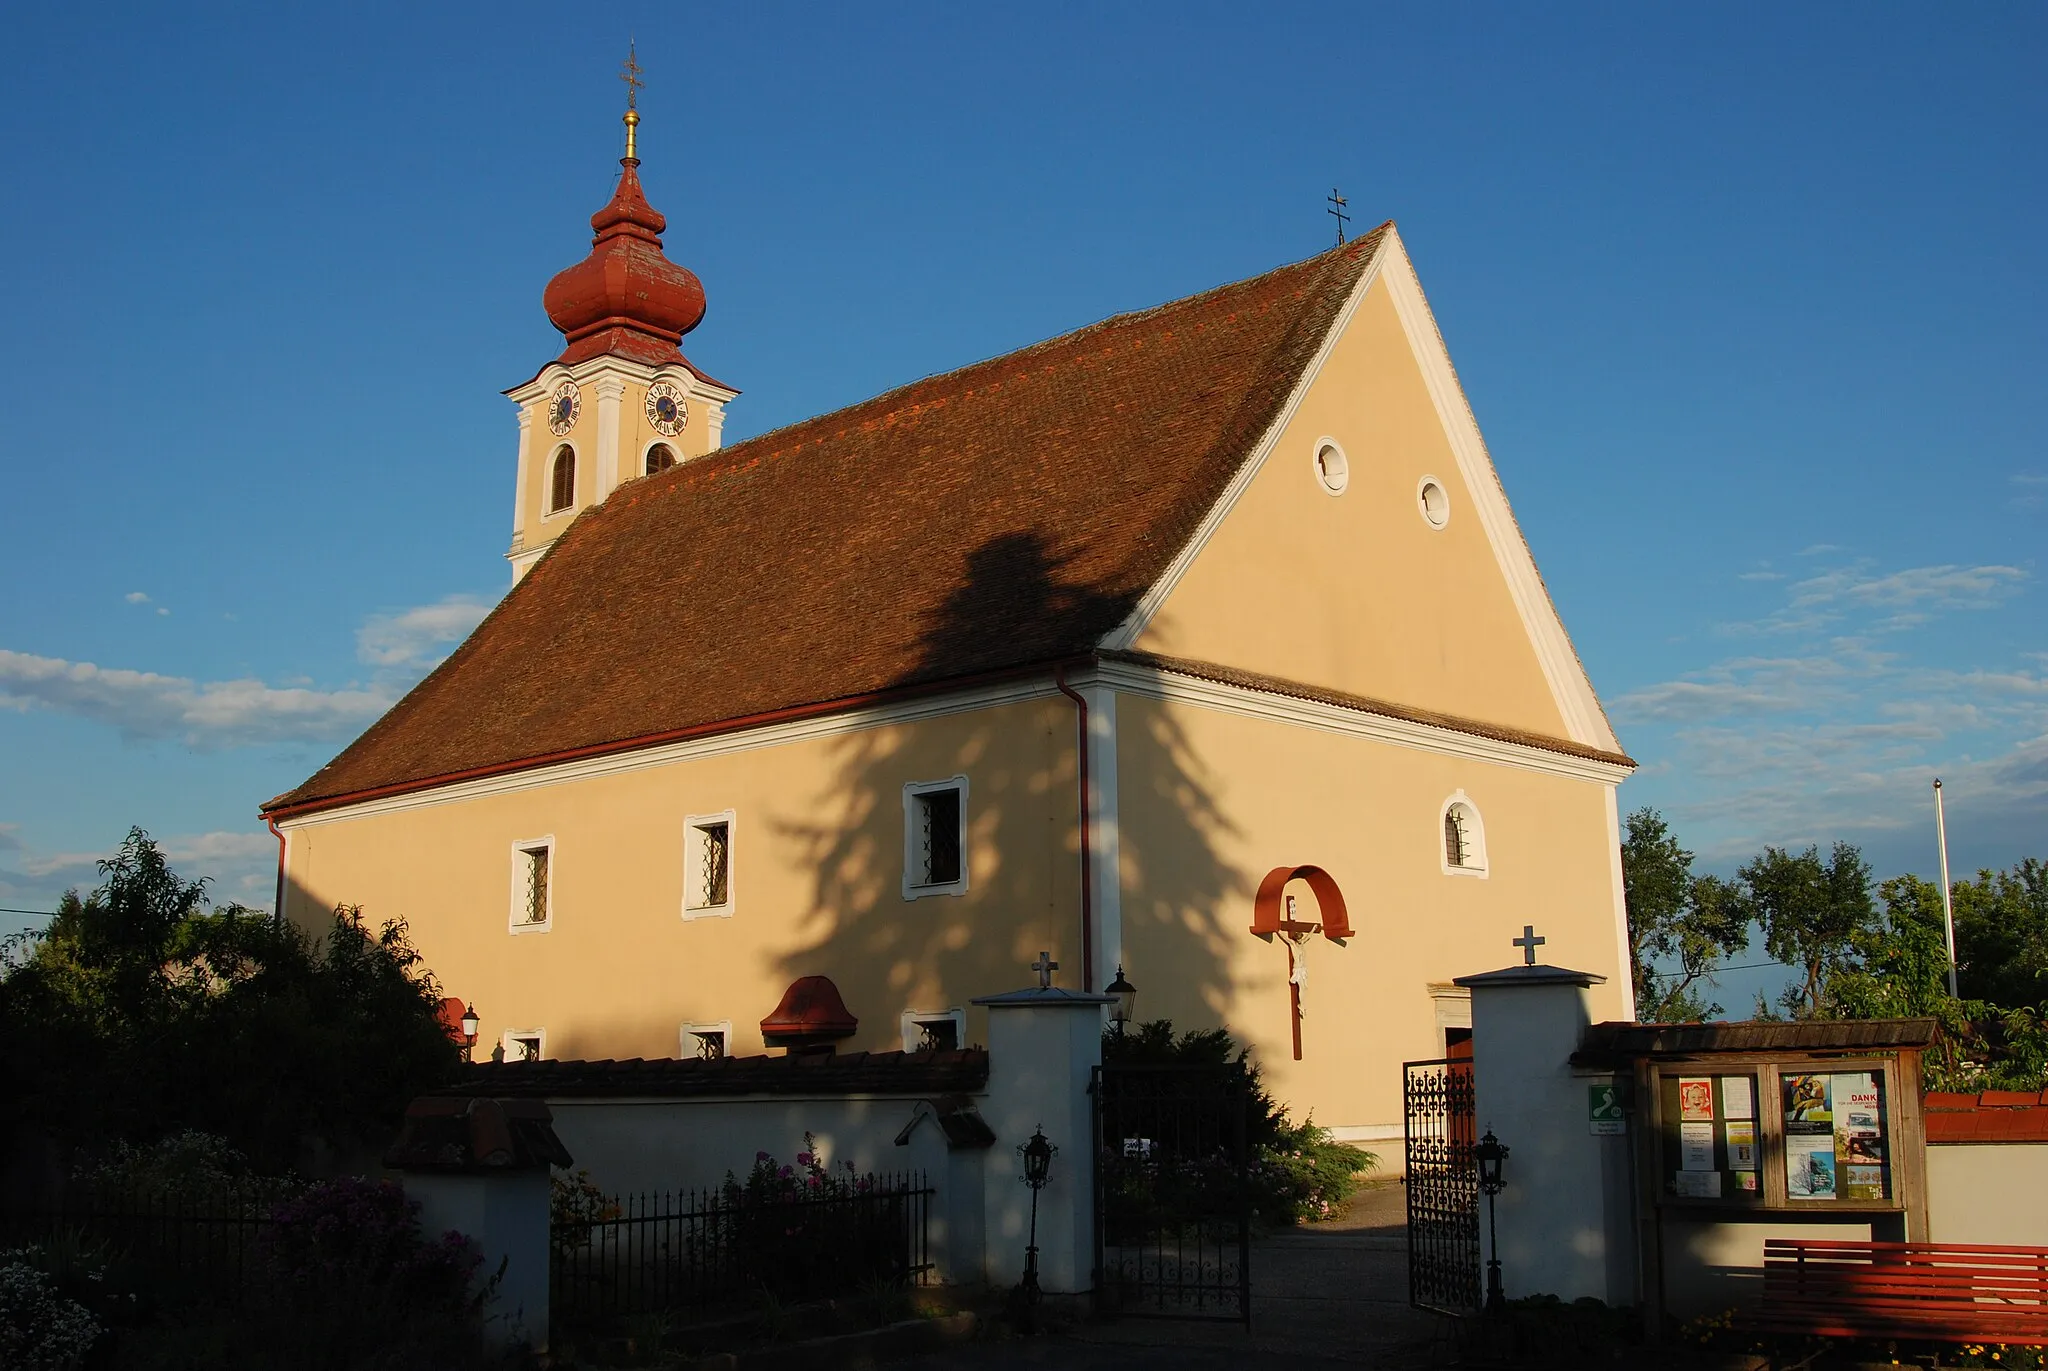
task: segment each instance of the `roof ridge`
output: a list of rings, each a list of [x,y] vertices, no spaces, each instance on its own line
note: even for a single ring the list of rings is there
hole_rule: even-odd
[[[1274,266],[1253,276],[1230,281],[1149,306],[1113,314],[1010,351],[987,356],[941,371],[933,372],[849,404],[794,420],[679,464],[658,475],[665,478],[696,468],[701,479],[710,477],[709,462],[767,443],[772,438],[857,410],[879,406],[920,387],[956,378],[966,373],[1066,345],[1095,332],[1134,325],[1165,312],[1191,307],[1229,291],[1248,290],[1281,273],[1297,270],[1324,259],[1351,258],[1361,269],[1376,251],[1393,222],[1391,218],[1369,232],[1312,256]],[[900,412],[900,407],[882,410],[882,419]],[[690,484],[679,479],[674,484]]]

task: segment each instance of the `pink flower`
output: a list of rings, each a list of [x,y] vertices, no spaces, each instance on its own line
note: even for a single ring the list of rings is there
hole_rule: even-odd
[[[770,1154],[765,1151],[757,1151],[756,1158],[757,1161],[766,1161],[770,1159]]]
[[[802,1152],[797,1155],[796,1160],[796,1164],[808,1167],[812,1164],[813,1158],[812,1154],[808,1152]]]

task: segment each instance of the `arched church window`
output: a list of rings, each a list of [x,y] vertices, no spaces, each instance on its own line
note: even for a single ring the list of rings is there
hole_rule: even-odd
[[[669,469],[676,464],[677,458],[673,450],[667,444],[657,443],[648,449],[645,460],[645,474],[652,475]]]
[[[573,505],[575,496],[575,455],[571,447],[564,445],[556,451],[552,467],[550,496],[547,512],[553,514],[569,508]]]
[[[1477,811],[1463,791],[1459,791],[1447,800],[1442,811],[1442,837],[1443,869],[1446,874],[1484,875],[1487,867],[1483,826]]]

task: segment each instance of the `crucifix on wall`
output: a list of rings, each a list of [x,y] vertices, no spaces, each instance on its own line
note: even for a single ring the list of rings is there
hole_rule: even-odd
[[[1303,996],[1307,975],[1307,950],[1316,934],[1340,944],[1353,934],[1343,896],[1335,881],[1318,866],[1277,867],[1262,881],[1255,897],[1253,922],[1249,931],[1269,942],[1278,936],[1287,948],[1290,1018],[1294,1060],[1303,1059],[1302,1021],[1304,1017]],[[1295,895],[1285,894],[1285,887],[1293,880],[1305,881],[1316,900],[1320,919],[1302,919]]]

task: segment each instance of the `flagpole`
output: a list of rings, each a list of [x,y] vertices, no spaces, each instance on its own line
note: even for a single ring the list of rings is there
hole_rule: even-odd
[[[1946,943],[1949,962],[1948,988],[1951,998],[1958,998],[1957,973],[1952,900],[1946,838],[1942,783],[1937,777],[1933,783],[1937,823],[1937,831],[1940,854],[1940,872]]]

